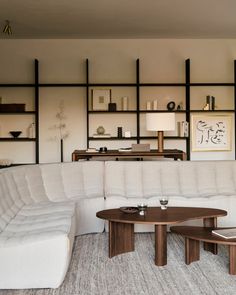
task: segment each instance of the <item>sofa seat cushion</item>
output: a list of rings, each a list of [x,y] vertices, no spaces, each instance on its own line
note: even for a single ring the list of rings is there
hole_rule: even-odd
[[[69,234],[71,229],[72,218],[74,215],[74,204],[70,203],[56,204],[48,204],[48,202],[43,204],[38,204],[38,206],[27,206],[21,210],[19,212],[11,221],[0,235],[0,247],[17,246],[27,243],[34,243],[45,240]]]

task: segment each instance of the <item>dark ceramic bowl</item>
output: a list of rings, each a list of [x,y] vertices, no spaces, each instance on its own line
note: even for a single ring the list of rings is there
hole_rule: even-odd
[[[9,133],[15,138],[19,137],[19,135],[23,132],[21,131],[10,131]]]

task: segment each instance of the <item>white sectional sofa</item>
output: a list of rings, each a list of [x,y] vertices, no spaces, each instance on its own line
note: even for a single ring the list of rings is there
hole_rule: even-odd
[[[96,212],[104,208],[104,195],[103,184],[104,164],[100,162],[79,162],[76,163],[36,165],[22,166],[0,170],[0,289],[31,288],[56,288],[61,284],[65,276],[70,260],[74,237],[76,235],[93,232],[102,232],[104,228],[104,222],[96,218]]]
[[[114,162],[86,161],[82,162],[20,166],[0,170],[0,289],[29,288],[56,288],[61,284],[65,276],[70,260],[74,236],[81,234],[97,232],[104,232],[104,221],[96,218],[96,212],[104,209],[130,205],[134,206],[141,202],[145,202],[150,206],[159,206],[159,196],[169,196],[169,206],[211,207],[228,210],[228,216],[223,218],[219,219],[219,225],[232,226],[236,225],[236,161],[196,162],[167,161],[145,162]],[[148,227],[137,227],[136,230],[153,230]]]

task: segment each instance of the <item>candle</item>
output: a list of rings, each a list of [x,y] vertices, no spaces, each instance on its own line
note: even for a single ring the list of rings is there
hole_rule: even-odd
[[[125,110],[123,111],[128,110],[128,97],[124,96],[123,98],[122,96],[122,110]]]

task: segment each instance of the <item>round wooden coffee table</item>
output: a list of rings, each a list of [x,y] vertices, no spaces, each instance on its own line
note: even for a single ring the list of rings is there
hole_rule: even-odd
[[[148,207],[147,210],[143,216],[138,213],[124,213],[119,209],[110,209],[97,212],[96,216],[99,218],[104,219],[109,221],[109,258],[127,252],[134,251],[134,224],[151,224],[155,225],[155,264],[158,266],[162,266],[167,264],[167,225],[174,224],[195,219],[203,219],[203,223],[204,227],[217,227],[217,217],[227,216],[227,212],[219,209],[188,207],[170,207],[166,210],[161,210],[160,207]],[[217,244],[214,244],[205,242],[204,249],[217,255]]]

